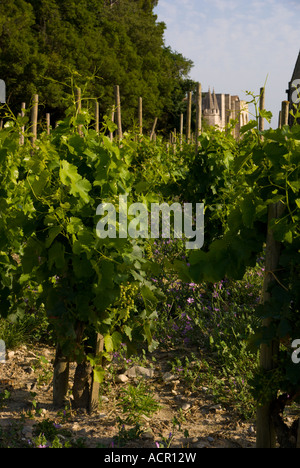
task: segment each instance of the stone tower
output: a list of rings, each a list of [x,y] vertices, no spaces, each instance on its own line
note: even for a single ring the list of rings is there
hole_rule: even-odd
[[[249,120],[248,107],[246,101],[242,100],[236,95],[233,96],[229,94],[216,94],[214,90],[211,94],[210,87],[208,93],[204,94],[202,101],[203,118],[209,126],[215,126],[221,130],[223,130],[229,124],[231,119],[237,119],[237,123],[233,131],[233,136],[239,139],[241,126],[247,124]]]
[[[203,115],[204,119],[210,127],[211,126],[217,126],[221,128],[222,128],[220,110],[215,92],[213,89],[213,93],[212,95],[209,87],[209,91],[204,99],[203,106]]]

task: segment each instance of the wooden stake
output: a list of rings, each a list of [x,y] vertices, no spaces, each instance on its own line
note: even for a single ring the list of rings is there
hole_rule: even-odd
[[[270,301],[271,297],[269,290],[270,286],[276,281],[273,272],[277,269],[280,255],[281,244],[275,240],[270,226],[273,219],[277,219],[281,217],[285,209],[285,205],[280,202],[274,204],[270,204],[268,208],[268,224],[266,246],[265,273],[262,296],[262,304],[266,303]],[[276,434],[274,425],[271,418],[271,413],[270,409],[272,401],[270,401],[257,408],[256,423],[256,448],[276,448]],[[275,368],[279,350],[279,342],[277,338],[269,344],[261,344],[260,351],[260,366],[265,372]],[[282,104],[281,119],[281,125],[288,120],[288,112],[287,111],[289,102],[285,100]],[[271,318],[267,318],[262,321],[262,326],[266,327],[270,327],[272,323]],[[275,393],[274,399],[277,397]]]
[[[260,91],[260,99],[259,108],[260,110],[264,110],[265,108],[265,88],[261,88]],[[259,131],[263,131],[264,129],[264,118],[259,115]]]
[[[39,97],[36,93],[33,97],[33,103],[31,115],[32,128],[32,132],[33,136],[31,138],[31,142],[34,147],[35,142],[37,138],[37,131],[38,111],[38,107]]]
[[[282,114],[281,110],[279,111],[278,120],[278,128],[281,128],[282,126],[281,120]]]
[[[271,296],[269,290],[270,286],[275,280],[273,273],[277,268],[280,254],[280,243],[275,240],[270,225],[272,220],[281,217],[285,208],[283,204],[279,202],[278,203],[269,205],[268,212],[268,228],[266,246],[265,275],[264,280],[262,298],[262,303],[266,303],[270,301]],[[276,437],[275,428],[271,418],[271,413],[270,408],[272,401],[270,401],[257,408],[256,429],[256,448],[275,448],[276,444]],[[266,372],[275,368],[279,350],[279,344],[278,340],[273,340],[271,344],[262,344],[260,350],[260,367]],[[269,317],[262,321],[262,327],[270,327],[272,321]],[[274,399],[276,398],[276,394],[274,394]]]
[[[76,112],[79,115],[81,112],[81,108],[82,104],[81,99],[81,90],[80,88],[76,88],[75,93]],[[82,124],[78,125],[78,131],[81,137],[82,135]]]
[[[199,82],[197,86],[196,103],[196,132],[195,136],[196,140],[196,152],[198,151],[199,145],[199,136],[201,135],[202,125],[201,119],[202,117],[202,92],[201,85]]]
[[[80,88],[76,88],[75,93],[76,112],[79,113],[81,112],[81,90]]]
[[[114,122],[115,118],[115,113],[114,108],[113,106],[111,117],[111,121]],[[110,139],[112,143],[114,137],[113,132],[110,132]]]
[[[150,136],[150,141],[152,140],[154,135],[158,119],[157,116],[154,121]]]
[[[174,130],[172,134],[172,140],[173,150],[173,154],[176,154],[176,148],[177,136],[177,132],[175,127]]]
[[[100,387],[99,383],[95,381],[94,376],[92,378],[91,390],[89,406],[89,413],[93,412],[97,410],[99,406],[99,387]],[[96,339],[96,343],[95,356],[97,357],[102,351],[103,353],[104,345],[104,339],[102,335],[98,333]],[[103,365],[102,361],[100,365]]]
[[[141,96],[139,99],[138,118],[139,116],[139,134],[142,135],[143,133],[143,104]]]
[[[184,117],[182,113],[180,116],[180,150],[182,151],[183,135],[183,121]]]
[[[97,133],[98,135],[99,131],[99,104],[96,100],[95,103],[95,130]]]
[[[189,92],[188,95],[187,108],[187,112],[186,131],[186,138],[188,143],[190,142],[191,134],[191,120],[192,102],[192,92]]]
[[[46,116],[46,121],[47,131],[47,135],[50,135],[50,113],[47,113]]]
[[[114,90],[115,99],[115,103],[117,115],[117,119],[118,135],[119,140],[121,140],[123,137],[122,127],[121,114],[121,110],[120,93],[119,86],[117,85],[115,85]]]
[[[22,145],[24,144],[24,138],[25,126],[22,126],[21,128],[19,144]],[[21,106],[21,117],[22,119],[25,115],[25,112],[26,104],[23,102]]]
[[[281,127],[288,125],[289,117],[289,105],[290,105],[289,101],[282,101],[281,116]]]

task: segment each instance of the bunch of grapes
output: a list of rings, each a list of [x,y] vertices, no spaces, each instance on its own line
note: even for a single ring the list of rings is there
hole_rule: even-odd
[[[118,303],[118,308],[120,316],[120,318],[124,321],[128,320],[130,313],[135,307],[135,297],[137,296],[138,290],[139,289],[137,285],[128,283],[124,285],[121,285],[120,297]]]

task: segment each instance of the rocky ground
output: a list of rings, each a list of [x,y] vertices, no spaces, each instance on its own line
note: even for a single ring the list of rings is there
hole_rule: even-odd
[[[206,448],[255,448],[255,425],[250,422],[242,422],[232,409],[225,409],[213,402],[209,388],[203,387],[194,393],[187,389],[177,376],[172,374],[167,364],[173,351],[157,352],[155,356],[155,364],[147,365],[146,361],[138,367],[129,365],[126,370],[116,367],[103,387],[99,411],[91,415],[83,411],[74,411],[67,408],[60,412],[52,406],[52,365],[54,357],[54,349],[45,347],[30,349],[24,346],[14,351],[9,351],[5,363],[0,363],[0,448],[7,444],[13,447],[21,443],[25,444],[35,436],[35,426],[43,421],[52,421],[65,430],[58,436],[62,444],[67,440],[76,441],[86,448],[101,448],[122,446],[132,448],[156,448],[158,444],[168,443],[171,447]],[[124,413],[118,404],[120,392],[129,385],[133,385],[139,379],[145,380],[160,408],[152,416],[141,415],[142,432],[133,436],[133,428],[118,423],[118,417],[124,418]],[[71,370],[74,374],[74,364]],[[173,424],[175,416],[177,423]]]

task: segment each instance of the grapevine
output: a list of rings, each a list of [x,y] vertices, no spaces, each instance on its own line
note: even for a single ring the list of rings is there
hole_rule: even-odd
[[[197,154],[190,145],[176,146],[170,152],[161,140],[154,144],[144,137],[137,141],[132,134],[126,135],[120,144],[111,141],[106,133],[114,128],[107,118],[99,135],[89,126],[90,120],[88,113],[78,115],[73,109],[50,135],[41,134],[33,148],[28,135],[23,145],[19,144],[20,130],[26,120],[10,116],[4,129],[0,133],[1,197],[0,238],[0,259],[2,267],[0,277],[1,313],[4,317],[17,310],[21,313],[23,300],[29,290],[34,292],[36,305],[45,307],[62,355],[79,363],[90,361],[100,379],[105,378],[93,350],[96,335],[102,335],[104,347],[102,355],[107,357],[125,343],[129,352],[135,353],[139,343],[147,343],[151,351],[156,345],[153,334],[157,317],[156,306],[163,296],[150,279],[153,273],[157,274],[165,267],[185,281],[197,283],[215,283],[227,277],[236,280],[242,279],[248,267],[255,266],[258,258],[265,255],[268,228],[280,246],[278,268],[264,273],[273,277],[270,293],[271,300],[257,306],[256,311],[260,324],[250,342],[258,347],[275,341],[279,343],[279,353],[274,372],[258,374],[254,380],[258,405],[277,393],[290,396],[283,400],[288,404],[299,399],[300,378],[297,366],[291,362],[291,342],[300,336],[299,306],[300,276],[299,182],[300,154],[300,130],[298,125],[259,132],[256,122],[251,122],[241,129],[241,139],[237,141],[228,133],[210,129],[201,134]],[[149,240],[112,238],[101,239],[96,235],[97,205],[104,202],[116,204],[120,194],[127,194],[129,202],[142,201],[149,207],[153,201],[205,202],[205,243],[203,249],[187,252],[187,261],[176,260],[172,266],[167,260],[156,262]],[[268,220],[268,210],[273,204],[283,207],[279,218]],[[266,319],[270,320],[270,327],[264,325]],[[272,392],[264,391],[267,385]]]

